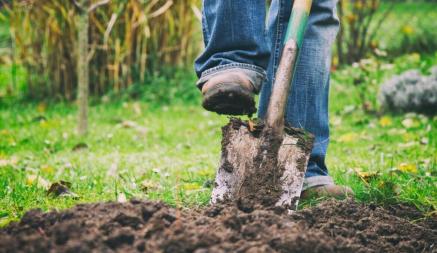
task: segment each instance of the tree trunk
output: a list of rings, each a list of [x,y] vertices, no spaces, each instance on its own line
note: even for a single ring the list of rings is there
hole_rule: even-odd
[[[78,52],[77,65],[78,87],[78,107],[79,111],[78,116],[78,131],[79,135],[86,135],[88,131],[88,105],[89,83],[89,73],[88,50],[88,46],[89,38],[88,34],[89,22],[89,13],[85,10],[80,12],[78,16],[77,28],[78,30],[78,44],[77,48]]]

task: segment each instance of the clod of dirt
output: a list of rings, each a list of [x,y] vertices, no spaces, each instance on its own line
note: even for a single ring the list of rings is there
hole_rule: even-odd
[[[32,122],[40,122],[47,121],[47,118],[46,117],[42,115],[39,115],[37,116],[33,118],[32,117]]]
[[[59,182],[53,183],[50,187],[47,192],[47,195],[50,195],[56,197],[67,197],[78,198],[78,195],[73,192],[69,189],[71,186],[71,182],[61,181]]]
[[[89,148],[87,144],[85,143],[79,143],[75,145],[72,149],[72,151],[76,152],[78,151],[85,150]]]
[[[341,201],[328,201],[311,208],[302,210],[290,215],[285,212],[277,212],[263,209],[241,210],[238,206],[228,205],[208,207],[204,210],[191,211],[173,209],[161,203],[133,200],[127,203],[103,203],[80,205],[66,211],[43,213],[39,210],[32,210],[25,214],[21,220],[0,230],[0,252],[189,252],[244,252],[248,253],[257,252],[435,252],[437,239],[437,217],[425,218],[416,209],[401,205],[384,208],[373,205],[360,204],[351,200]]]
[[[266,207],[271,207],[277,205],[286,207],[290,209],[295,209],[303,182],[306,167],[313,145],[314,137],[310,134],[301,129],[296,129],[286,126],[283,131],[278,132],[265,126],[262,122],[243,121],[237,118],[231,118],[229,123],[222,128],[222,153],[213,191],[212,198],[213,203],[231,200],[243,201],[244,206],[250,205],[254,206],[259,205]]]

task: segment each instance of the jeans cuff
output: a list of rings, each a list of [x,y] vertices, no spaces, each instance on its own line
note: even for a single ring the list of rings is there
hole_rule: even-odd
[[[259,92],[263,83],[266,79],[267,74],[265,70],[260,67],[254,65],[241,63],[232,63],[223,65],[212,68],[205,71],[202,74],[196,85],[200,89],[202,89],[203,84],[216,75],[231,71],[232,70],[237,70],[245,73],[251,82],[253,86],[256,93],[260,93]]]
[[[334,183],[333,179],[329,176],[312,176],[314,177],[305,178],[302,190],[303,191],[307,190],[307,189],[319,186],[330,185],[334,185]]]

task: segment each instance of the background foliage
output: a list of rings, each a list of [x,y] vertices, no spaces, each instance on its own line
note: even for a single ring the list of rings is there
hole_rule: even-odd
[[[200,39],[198,31],[198,0],[177,1],[157,0],[146,1],[138,0],[112,0],[107,4],[100,7],[90,14],[89,44],[90,56],[90,92],[95,95],[102,95],[111,90],[117,92],[127,88],[136,83],[143,83],[148,75],[161,70],[163,66],[183,66],[190,65],[192,60],[200,48]],[[77,25],[76,18],[78,12],[70,0],[51,0],[43,1],[15,1],[4,7],[4,18],[9,20],[9,24],[11,39],[11,48],[10,57],[4,60],[12,63],[13,83],[11,89],[17,89],[17,68],[21,68],[26,74],[26,86],[27,94],[34,98],[53,98],[60,97],[70,100],[75,98],[77,77],[75,73],[77,52]]]
[[[175,89],[170,87],[150,87],[156,77],[169,80],[174,79],[174,72],[188,72],[193,82],[192,61],[202,48],[200,22],[200,0],[179,1],[163,0],[113,0],[91,13],[90,19],[90,92],[95,97],[118,94],[122,90],[126,90],[135,97],[145,95],[149,97],[160,97],[159,93],[166,93],[165,89]],[[3,3],[1,14],[0,37],[0,91],[0,97],[18,97],[34,100],[72,100],[76,98],[77,77],[76,72],[77,31],[76,22],[77,11],[70,0],[16,0]],[[334,56],[334,67],[356,62],[364,58],[373,57],[385,59],[412,52],[431,53],[437,50],[437,29],[435,5],[434,1],[339,0],[338,11],[342,24]],[[159,94],[146,94],[148,89]]]

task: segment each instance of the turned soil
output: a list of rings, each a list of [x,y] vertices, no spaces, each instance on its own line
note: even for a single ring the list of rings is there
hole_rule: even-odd
[[[162,203],[133,200],[127,203],[103,203],[79,205],[66,211],[44,213],[39,210],[32,210],[25,214],[21,220],[0,230],[0,252],[198,252],[368,252],[437,252],[437,217],[423,218],[420,212],[413,208],[401,205],[386,207],[358,203],[352,200],[338,201],[326,201],[316,206],[289,214],[283,209],[254,209],[241,206],[226,205],[206,208],[201,210],[180,210],[169,207]]]

